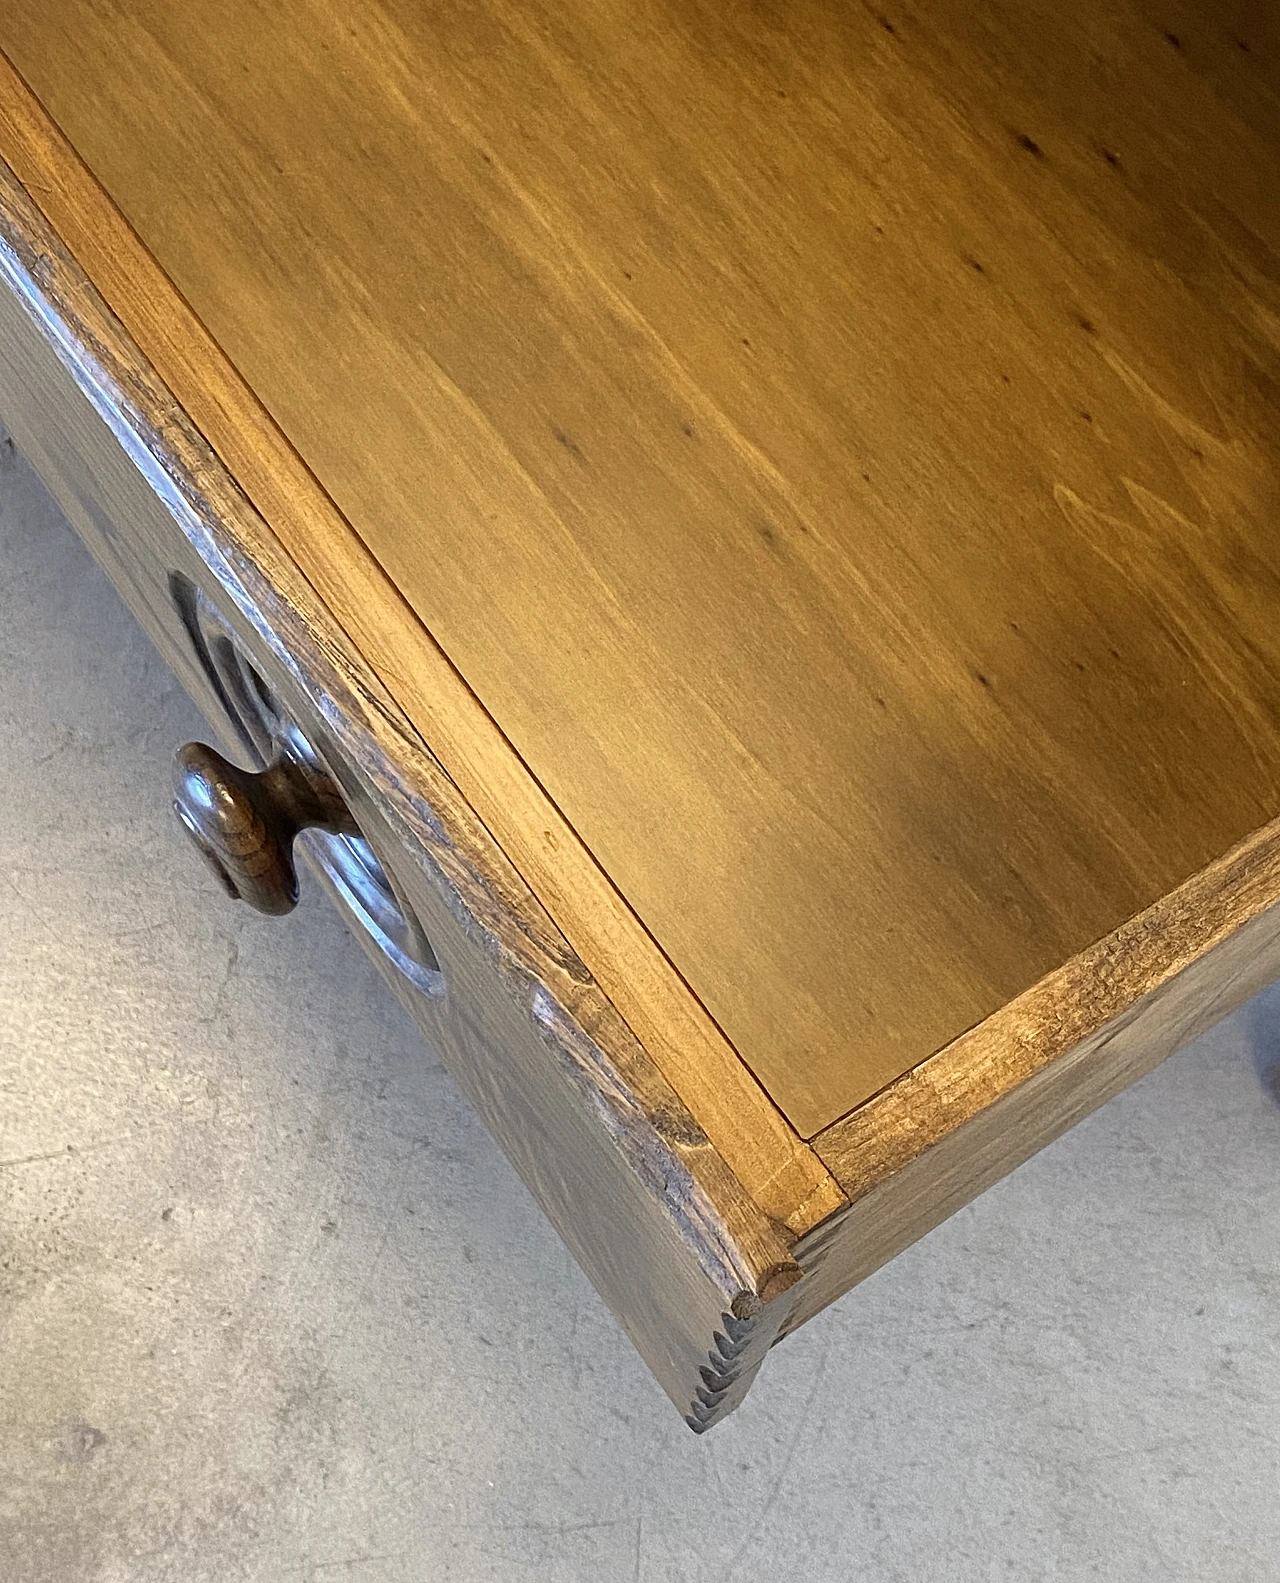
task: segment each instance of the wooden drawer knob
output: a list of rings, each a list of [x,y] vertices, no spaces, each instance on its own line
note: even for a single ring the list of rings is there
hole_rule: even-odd
[[[188,743],[177,751],[174,770],[176,814],[232,898],[242,899],[261,913],[280,916],[293,910],[298,901],[298,879],[293,857],[293,841],[299,832],[310,827],[342,835],[360,835],[339,788],[322,769],[283,750],[265,770],[257,773],[241,770],[204,743]]]

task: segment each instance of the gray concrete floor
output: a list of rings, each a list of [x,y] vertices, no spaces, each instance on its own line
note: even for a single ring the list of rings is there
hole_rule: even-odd
[[[201,722],[21,461],[0,442],[0,1578],[6,1583],[223,1583],[296,1579],[388,1583],[443,1579],[727,1583],[737,1579],[1255,1581],[1280,1578],[1280,1106],[1271,1069],[1280,1041],[1280,992],[1271,991],[1026,1166],[778,1349],[744,1409],[707,1438],[689,1436],[507,1165],[338,920],[315,895],[287,922],[261,920],[219,898],[169,813],[169,755]]]

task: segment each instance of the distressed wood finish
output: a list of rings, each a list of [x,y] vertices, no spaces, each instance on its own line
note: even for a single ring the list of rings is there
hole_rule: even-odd
[[[0,38],[35,89],[729,1040],[804,1136],[810,1136],[1279,813],[1277,577],[1277,26],[1260,5],[934,0],[926,7],[827,0],[736,7],[721,0],[490,0],[427,6],[416,0],[227,0],[201,8],[148,0],[8,0]],[[643,1038],[623,992],[647,994],[576,893],[555,917]],[[532,884],[542,830],[511,802],[500,839]],[[418,722],[470,798],[475,790],[435,720]]]
[[[198,665],[171,590],[171,573],[179,572],[211,591],[265,676],[322,751],[364,833],[396,873],[429,935],[448,987],[444,998],[420,995],[377,959],[673,1400],[699,1431],[738,1404],[787,1310],[798,1271],[779,1232],[750,1199],[320,601],[6,170],[0,164],[0,416],[232,752],[239,746],[218,697]]]
[[[451,777],[562,929],[572,923],[575,949],[745,1187],[771,1217],[799,1233],[821,1220],[842,1202],[833,1180],[764,1093],[587,849],[350,528],[303,462],[72,150],[0,55],[0,156],[7,159],[128,332],[265,519],[282,547],[324,601],[334,620],[378,676],[384,690],[442,758]]]
[[[0,54],[0,414],[233,752],[223,695],[196,658],[170,574],[203,591],[312,747],[428,938],[436,974],[425,988],[373,954],[696,1431],[740,1402],[768,1346],[1280,970],[1280,307],[1280,26],[1242,4],[939,2],[882,11],[822,0],[734,9],[711,0],[421,7],[411,0],[233,0],[193,11],[150,0],[9,0],[0,33],[62,129]]]

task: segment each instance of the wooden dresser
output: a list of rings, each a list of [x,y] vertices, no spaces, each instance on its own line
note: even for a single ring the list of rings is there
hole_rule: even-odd
[[[5,0],[0,29],[0,416],[200,705],[219,744],[180,751],[176,811],[209,863],[209,904],[291,909],[294,837],[693,1429],[706,1429],[740,1402],[770,1345],[1280,971],[1280,13],[1250,0],[876,0],[565,0],[275,0]]]

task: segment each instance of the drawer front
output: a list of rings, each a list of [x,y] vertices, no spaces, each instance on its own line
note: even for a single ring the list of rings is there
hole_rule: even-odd
[[[263,566],[271,535],[156,383],[142,358],[0,164],[0,418],[203,712],[223,747],[243,764],[263,761],[273,732],[291,734],[340,789],[354,824],[350,835],[304,835],[308,857],[388,981],[419,1023],[692,1427],[707,1428],[740,1401],[789,1309],[796,1268],[776,1231],[755,1208],[421,743],[405,731],[384,693],[284,557]],[[211,481],[256,528],[255,558],[211,498]],[[23,237],[43,228],[38,248],[24,254]],[[210,883],[210,905],[231,905]]]

